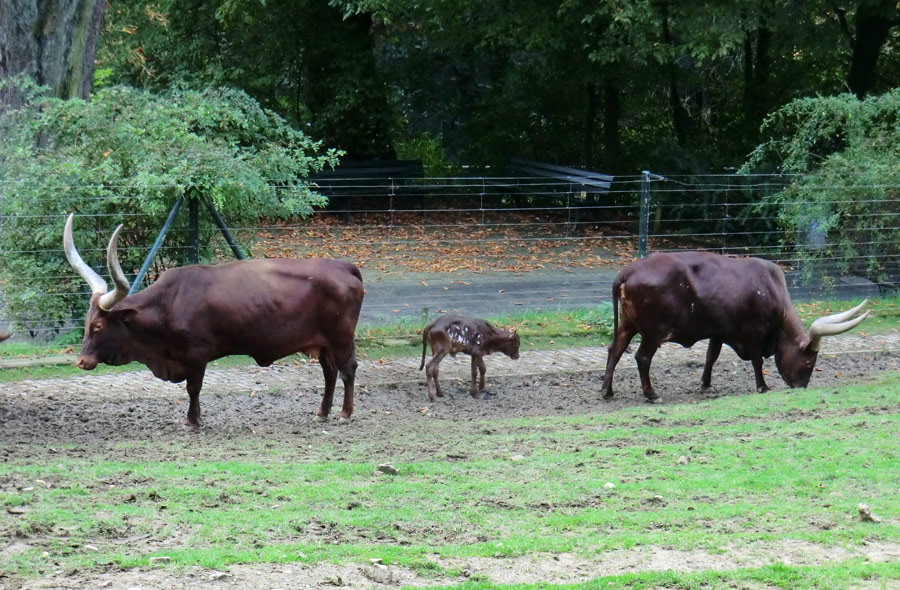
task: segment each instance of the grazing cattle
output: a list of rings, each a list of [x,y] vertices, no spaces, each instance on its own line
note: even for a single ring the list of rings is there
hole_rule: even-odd
[[[81,259],[73,243],[71,214],[64,229],[64,246],[67,259],[92,290],[78,367],[91,371],[98,363],[121,365],[134,361],[145,364],[157,378],[176,383],[186,380],[189,403],[185,426],[199,426],[199,395],[208,362],[230,355],[249,355],[261,366],[268,366],[276,360],[299,351],[320,361],[325,380],[325,389],[317,416],[324,421],[330,411],[338,373],[345,383],[341,419],[349,419],[353,410],[353,389],[357,365],[354,336],[364,294],[360,270],[352,263],[326,259],[270,259],[239,261],[214,266],[193,265],[167,270],[147,289],[128,296],[129,284],[119,264],[116,247],[120,225],[111,237],[107,252],[107,265],[115,287],[109,292],[105,281]]]
[[[607,400],[613,396],[612,384],[613,372],[622,354],[635,334],[641,334],[641,343],[635,355],[644,394],[649,402],[659,401],[649,378],[650,363],[659,346],[665,342],[675,342],[688,348],[701,339],[710,339],[701,385],[703,389],[711,388],[711,371],[724,343],[729,345],[741,359],[752,361],[758,392],[768,391],[762,372],[763,359],[774,355],[777,369],[789,387],[807,387],[814,368],[822,337],[848,331],[865,319],[869,312],[857,316],[866,301],[848,311],[817,319],[806,331],[790,299],[782,270],[772,262],[756,258],[732,258],[707,252],[683,252],[679,253],[656,253],[632,263],[620,272],[613,284],[614,338],[610,346],[602,389]]]
[[[427,344],[431,344],[433,357],[428,363],[426,370],[426,379],[429,401],[435,401],[435,396],[444,397],[438,381],[439,364],[447,354],[454,356],[460,352],[470,355],[472,360],[470,394],[474,397],[485,388],[485,366],[483,357],[499,350],[514,360],[519,357],[519,336],[515,331],[501,330],[495,327],[485,320],[455,315],[446,315],[438,318],[423,329],[423,350],[420,371],[424,367]],[[480,379],[477,389],[475,382],[480,371]]]

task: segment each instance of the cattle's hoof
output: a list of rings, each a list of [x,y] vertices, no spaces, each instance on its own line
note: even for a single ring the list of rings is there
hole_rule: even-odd
[[[654,404],[658,404],[662,401],[660,396],[656,395],[654,396],[647,396],[646,399],[647,403]]]
[[[497,396],[497,393],[491,391],[485,390],[484,392],[483,390],[483,395],[485,398],[489,397],[493,397]]]
[[[327,415],[322,415],[316,414],[314,418],[315,421],[321,423],[327,422],[328,418]]]
[[[607,392],[609,393],[605,393],[602,397],[603,400],[608,402],[613,400],[615,395],[611,392]]]
[[[186,418],[183,422],[182,426],[185,431],[189,431],[191,432],[196,431],[200,428],[199,422],[187,420]]]

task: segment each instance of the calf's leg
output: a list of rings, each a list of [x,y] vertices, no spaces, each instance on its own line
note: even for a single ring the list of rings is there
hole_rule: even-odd
[[[485,387],[485,375],[486,369],[484,361],[482,356],[478,356],[478,368],[480,373],[479,384],[479,390],[483,391]]]
[[[448,350],[438,345],[432,344],[433,356],[426,365],[426,378],[428,390],[428,395],[429,401],[435,402],[435,396],[439,397],[443,397],[442,391],[438,382],[439,364],[448,353]]]
[[[720,354],[723,341],[712,339],[709,341],[705,365],[701,380],[701,390],[705,391],[711,388],[711,373],[713,365],[716,361]]]
[[[484,389],[484,371],[481,372],[481,390],[475,385],[478,381],[478,372],[481,367],[484,366],[484,360],[476,354],[472,354],[472,383],[469,387],[469,393],[474,397],[478,396],[478,392]]]

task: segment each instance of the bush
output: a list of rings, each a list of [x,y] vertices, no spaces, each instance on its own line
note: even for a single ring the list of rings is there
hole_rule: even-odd
[[[0,230],[2,301],[10,318],[34,335],[73,327],[86,308],[85,285],[66,262],[61,245],[63,225],[68,212],[76,213],[75,242],[86,262],[105,275],[105,246],[113,229],[120,223],[126,224],[120,238],[120,254],[126,274],[137,270],[177,198],[206,195],[232,227],[250,227],[262,217],[306,216],[326,200],[311,191],[305,179],[328,164],[335,165],[338,153],[322,147],[241,92],[225,88],[202,91],[174,90],[162,95],[123,86],[110,87],[97,92],[89,101],[46,98],[41,88],[21,79],[15,81],[29,97],[24,107],[0,114]],[[187,214],[182,212],[155,261],[155,271],[184,262]],[[209,216],[201,214],[200,255],[209,259],[215,230]]]
[[[900,168],[896,164],[900,150],[900,88],[889,93],[860,101],[853,95],[798,100],[790,103],[769,116],[763,124],[763,133],[771,137],[752,153],[744,169],[772,169],[795,176],[785,189],[767,198],[766,203],[779,206],[779,223],[789,232],[784,247],[796,250],[806,277],[811,280],[816,274],[828,284],[834,273],[856,272],[878,282],[895,282],[900,276],[900,229],[896,220],[900,207]]]

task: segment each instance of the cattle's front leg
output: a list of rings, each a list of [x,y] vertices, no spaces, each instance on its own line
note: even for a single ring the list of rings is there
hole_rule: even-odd
[[[601,387],[604,399],[608,400],[613,397],[612,381],[615,368],[621,357],[627,348],[631,340],[634,336],[636,332],[622,328],[621,327],[617,332],[608,350],[608,355],[605,373]]]
[[[199,370],[188,376],[186,380],[186,389],[189,396],[189,405],[186,417],[183,424],[187,428],[195,428],[199,427],[199,420],[201,412],[199,401],[199,396],[202,386],[205,373],[205,366]]]
[[[337,376],[337,369],[331,349],[322,349],[320,352],[319,361],[322,368],[325,384],[320,407],[316,412],[316,416],[319,421],[325,421],[331,409],[333,402],[333,396],[335,388]]]
[[[655,392],[651,384],[650,377],[650,367],[652,359],[659,345],[643,340],[635,355],[641,381],[643,392],[646,398],[651,403],[658,403],[659,397]]]
[[[712,339],[709,341],[705,365],[701,380],[701,390],[705,391],[711,388],[711,372],[713,366],[720,354],[722,346],[722,341]]]
[[[763,360],[761,356],[754,356],[750,359],[753,367],[756,383],[757,391],[761,393],[769,391],[769,388],[764,380],[763,371]]]

